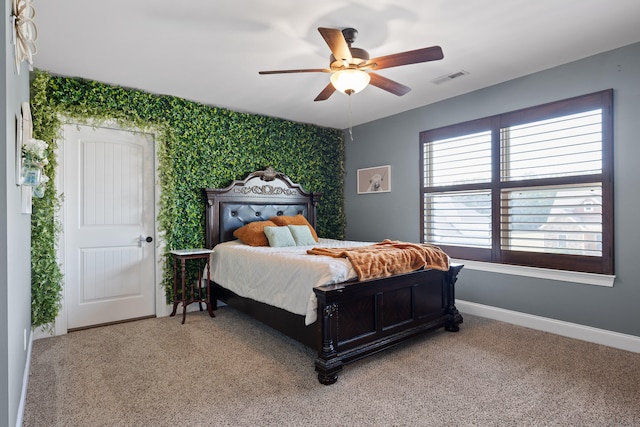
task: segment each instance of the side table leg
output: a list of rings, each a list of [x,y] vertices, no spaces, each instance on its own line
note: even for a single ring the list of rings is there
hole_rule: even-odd
[[[179,300],[177,298],[177,280],[178,282],[177,273],[177,259],[174,255],[174,275],[173,296],[173,308],[171,313],[170,316],[171,317],[175,316],[178,304],[179,304]]]
[[[201,286],[202,284],[202,280],[203,280],[201,271],[199,268],[198,273],[197,282],[196,286],[197,292],[197,297],[198,301],[199,311],[203,311],[202,303],[203,297],[202,295],[203,291]]]
[[[181,261],[182,281],[181,286],[182,284],[182,293],[183,313],[182,324],[184,324],[186,319],[186,315],[187,305],[185,290],[186,272],[186,260],[183,258]]]
[[[206,283],[204,289],[205,295],[205,299],[207,310],[210,316],[211,317],[215,317],[212,306],[211,295],[210,296],[211,291],[210,284],[211,284],[210,277],[210,257],[206,260],[207,276]]]
[[[175,316],[179,302],[177,302],[174,300],[172,312],[171,311],[170,317],[171,317]]]

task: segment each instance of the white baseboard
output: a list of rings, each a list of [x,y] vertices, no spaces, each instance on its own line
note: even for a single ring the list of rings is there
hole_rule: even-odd
[[[456,306],[460,312],[498,320],[513,324],[577,339],[633,352],[640,353],[640,337],[591,327],[563,321],[528,314],[499,308],[456,299]]]
[[[23,423],[26,401],[28,386],[28,382],[30,370],[31,362],[32,349],[33,337],[33,331],[31,331],[28,341],[27,354],[23,375],[22,388],[21,394],[16,421],[16,427],[22,427]]]
[[[35,340],[61,335],[57,333],[56,327],[55,323],[49,323],[49,324],[37,327],[31,333],[33,340]]]

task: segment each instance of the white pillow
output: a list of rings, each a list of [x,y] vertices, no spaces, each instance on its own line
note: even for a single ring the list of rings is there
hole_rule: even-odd
[[[314,239],[308,226],[304,225],[287,225],[288,228],[295,241],[296,246],[307,246],[314,245],[318,242]]]
[[[296,242],[293,237],[291,231],[287,227],[279,226],[264,226],[264,232],[269,242],[269,246],[274,247],[296,246]]]

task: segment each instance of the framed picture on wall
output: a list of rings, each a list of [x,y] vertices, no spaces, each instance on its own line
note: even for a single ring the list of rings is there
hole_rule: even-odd
[[[357,194],[363,194],[390,192],[391,190],[391,182],[390,165],[386,165],[384,166],[380,166],[368,168],[360,169],[357,170]]]

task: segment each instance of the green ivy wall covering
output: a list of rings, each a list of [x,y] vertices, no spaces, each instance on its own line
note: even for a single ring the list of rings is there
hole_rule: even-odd
[[[234,179],[242,179],[250,172],[270,166],[284,173],[308,190],[325,193],[318,208],[318,234],[324,237],[343,239],[345,224],[343,192],[344,150],[342,131],[287,121],[270,117],[240,113],[167,96],[161,96],[87,80],[54,76],[37,70],[33,75],[31,90],[34,137],[45,141],[54,147],[63,116],[82,121],[115,119],[120,126],[154,132],[157,136],[161,198],[158,216],[160,229],[168,249],[204,247],[204,202],[202,187],[227,187]],[[54,220],[54,214],[59,202],[53,188],[48,188],[44,198],[35,200],[32,219],[32,319],[34,327],[52,322],[57,314],[60,303],[62,277],[55,261],[55,239],[59,226]],[[173,285],[169,262],[165,262],[163,282],[167,290]],[[54,179],[56,163],[51,149],[47,175]]]

